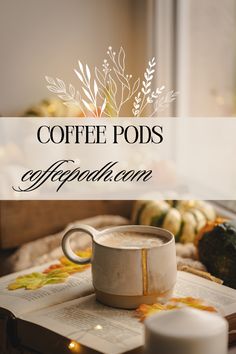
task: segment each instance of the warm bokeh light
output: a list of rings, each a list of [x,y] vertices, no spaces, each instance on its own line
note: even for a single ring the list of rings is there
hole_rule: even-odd
[[[93,328],[96,330],[100,330],[104,328],[102,326],[98,324],[99,325],[97,325]]]
[[[68,346],[68,348],[69,348],[71,352],[75,353],[79,353],[81,348],[80,344],[79,343],[75,341],[71,341]]]

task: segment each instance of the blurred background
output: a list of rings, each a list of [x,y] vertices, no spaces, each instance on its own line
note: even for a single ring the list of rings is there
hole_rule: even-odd
[[[180,92],[177,102],[160,115],[217,116],[235,116],[236,110],[236,0],[118,0],[0,0],[0,32],[1,58],[0,75],[2,88],[0,98],[0,115],[5,116],[21,116],[31,106],[52,95],[46,88],[45,75],[62,78],[76,86],[77,82],[73,69],[77,64],[77,60],[88,63],[90,67],[101,65],[109,45],[118,50],[122,44],[125,50],[128,70],[135,76],[142,76],[148,61],[154,54],[158,60],[157,83]],[[128,104],[124,114],[131,116],[131,110]]]

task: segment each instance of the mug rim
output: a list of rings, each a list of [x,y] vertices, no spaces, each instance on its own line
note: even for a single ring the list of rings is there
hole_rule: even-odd
[[[142,229],[152,231],[151,233],[160,234],[161,233],[164,238],[168,235],[169,239],[165,242],[155,246],[145,247],[146,250],[155,249],[167,246],[172,243],[175,242],[175,237],[173,233],[166,229],[154,226],[144,225],[119,225],[121,226],[116,226],[107,228],[103,230],[97,232],[93,237],[93,242],[97,245],[106,248],[120,250],[124,251],[140,250],[145,248],[139,247],[135,247],[131,248],[125,247],[120,248],[118,247],[114,247],[102,244],[98,242],[97,238],[110,232],[115,231],[130,229],[134,231],[135,232],[140,232]]]

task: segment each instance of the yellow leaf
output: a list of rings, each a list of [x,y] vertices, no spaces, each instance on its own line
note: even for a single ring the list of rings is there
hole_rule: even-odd
[[[157,313],[161,311],[165,311],[175,309],[183,308],[184,306],[191,307],[201,310],[206,311],[213,312],[217,312],[217,310],[213,307],[207,304],[202,300],[195,298],[190,297],[187,297],[183,298],[174,298],[170,299],[167,303],[163,304],[159,303],[156,303],[152,305],[148,305],[144,304],[140,305],[136,311],[137,315],[141,321],[143,321],[149,316],[155,313]]]
[[[75,252],[77,255],[83,258],[91,257],[92,251],[91,249],[88,249],[84,250],[79,250]],[[75,265],[75,263],[71,262],[69,259],[64,256],[60,258],[60,263],[64,265]]]
[[[90,264],[80,265],[74,263],[69,260],[65,257],[63,257],[58,261],[61,263],[53,264],[49,268],[45,269],[43,273],[36,272],[19,277],[15,279],[15,281],[8,285],[8,290],[16,290],[22,288],[29,290],[32,290],[40,288],[45,285],[50,284],[56,284],[64,282],[70,275],[79,272],[83,271],[89,267],[90,267]],[[83,258],[91,257],[91,248],[86,250],[80,250],[75,253]]]
[[[41,273],[33,273],[22,276],[16,278],[14,282],[8,285],[8,290],[14,290],[22,288],[24,288],[28,290],[32,290],[40,288],[45,285],[48,284],[54,284],[64,282],[69,275],[69,273],[56,270],[47,274]]]

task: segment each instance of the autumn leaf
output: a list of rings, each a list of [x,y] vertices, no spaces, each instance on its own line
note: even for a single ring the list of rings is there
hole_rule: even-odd
[[[92,251],[91,249],[87,249],[85,250],[79,250],[75,252],[77,255],[83,258],[86,258],[91,257]],[[72,262],[67,258],[64,256],[62,257],[61,257],[59,261],[60,261],[61,264],[66,265],[78,265]],[[80,268],[83,265],[79,265]]]
[[[52,273],[55,270],[57,270],[61,272],[65,272],[69,274],[70,275],[79,272],[83,271],[91,266],[90,265],[90,264],[81,265],[77,265],[72,263],[71,265],[67,265],[59,264],[52,265],[46,269],[43,273],[46,274]]]
[[[28,290],[32,290],[37,289],[49,284],[55,284],[62,283],[72,274],[83,271],[91,266],[90,264],[80,265],[74,263],[69,260],[65,257],[61,257],[59,260],[59,263],[53,264],[46,269],[42,272],[36,272],[29,274],[21,276],[15,279],[15,281],[8,285],[8,290],[16,290],[22,288]],[[80,250],[75,253],[83,258],[91,257],[91,249],[87,249],[85,250]]]
[[[29,290],[32,290],[40,288],[45,285],[50,284],[56,284],[64,282],[69,276],[69,273],[65,272],[63,272],[60,270],[55,270],[47,274],[35,272],[33,273],[17,277],[14,282],[8,285],[8,290],[16,290],[22,288]]]
[[[156,303],[152,305],[143,304],[139,306],[137,310],[136,311],[137,316],[139,317],[140,321],[143,321],[148,317],[153,314],[157,313],[161,311],[165,311],[169,310],[178,309],[185,307],[185,306],[194,308],[205,311],[212,312],[217,312],[217,310],[213,307],[208,305],[202,300],[195,298],[190,297],[186,297],[184,298],[174,298],[170,299],[167,303],[164,304],[160,303]]]
[[[52,265],[43,272],[46,274],[47,274],[54,271],[56,269],[60,270],[62,272],[66,272],[70,274],[72,274],[83,271],[91,266],[89,265],[91,264],[84,264],[82,265],[76,264],[71,261],[67,258],[63,256],[59,260],[60,263],[54,264]],[[83,258],[85,258],[90,257],[92,252],[91,249],[87,249],[85,250],[80,250],[75,252],[77,255]]]

